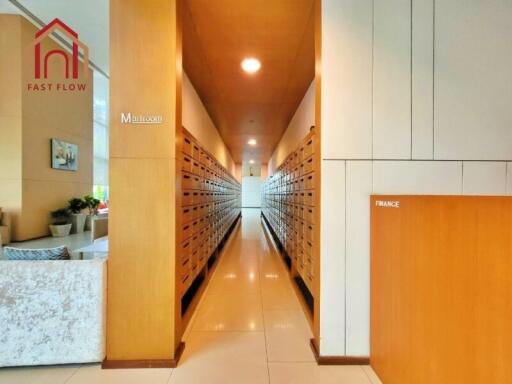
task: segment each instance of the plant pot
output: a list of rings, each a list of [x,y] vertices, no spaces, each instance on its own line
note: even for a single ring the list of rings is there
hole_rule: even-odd
[[[87,215],[85,221],[85,231],[89,231],[92,230],[92,222],[96,215]]]
[[[86,215],[81,213],[79,214],[71,214],[71,220],[72,226],[71,233],[75,234],[78,233],[83,233],[85,224],[86,216]]]
[[[64,237],[69,235],[72,225],[73,224],[60,224],[58,225],[49,225],[50,230],[52,235],[52,237]]]

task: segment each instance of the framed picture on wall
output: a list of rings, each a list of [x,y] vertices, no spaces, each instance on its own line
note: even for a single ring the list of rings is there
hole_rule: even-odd
[[[65,142],[61,140],[55,139],[51,139],[51,160],[52,168],[61,170],[76,171],[78,170],[78,145],[71,143]]]

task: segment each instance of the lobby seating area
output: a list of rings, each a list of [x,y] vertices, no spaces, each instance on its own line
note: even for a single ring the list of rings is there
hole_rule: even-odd
[[[71,234],[65,237],[47,237],[20,242],[13,242],[9,244],[9,247],[19,248],[36,249],[53,248],[65,245],[69,251],[71,260],[80,259],[81,257],[79,249],[90,246],[95,243],[92,237],[92,231],[86,231],[86,232],[75,234]],[[105,253],[84,252],[83,259],[88,259],[102,257],[106,257]],[[5,259],[3,252],[4,247],[0,247],[0,261]]]

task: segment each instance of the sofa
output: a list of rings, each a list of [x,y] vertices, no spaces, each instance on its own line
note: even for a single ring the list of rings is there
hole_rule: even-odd
[[[0,323],[2,327],[0,334],[0,367],[15,366],[46,365],[101,362],[105,356],[106,282],[106,259],[101,259],[88,260],[24,261],[0,260]]]
[[[11,235],[12,231],[11,226],[11,217],[9,213],[7,212],[3,212],[1,206],[0,209],[0,246],[5,245],[10,243],[11,239]]]

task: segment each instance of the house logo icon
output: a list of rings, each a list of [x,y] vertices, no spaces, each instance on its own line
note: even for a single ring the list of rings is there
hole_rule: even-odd
[[[64,75],[65,79],[78,79],[79,75],[80,55],[80,50],[82,55],[83,74],[84,78],[88,76],[89,56],[88,47],[79,40],[77,33],[56,17],[55,19],[40,30],[35,34],[34,47],[34,73],[35,79],[47,79],[49,75],[48,71],[49,65],[49,59],[53,56],[60,56],[64,61]],[[72,49],[71,55],[63,49],[53,49],[46,52],[42,52],[41,42],[47,37],[55,31],[59,31],[71,41]]]

